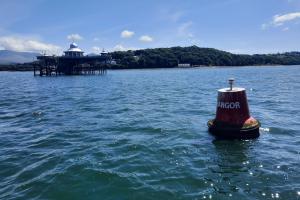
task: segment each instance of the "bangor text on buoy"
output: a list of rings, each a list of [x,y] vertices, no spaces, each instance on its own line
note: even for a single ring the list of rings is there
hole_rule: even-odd
[[[218,105],[216,105],[220,108],[231,109],[240,109],[240,103],[238,102],[218,102]]]

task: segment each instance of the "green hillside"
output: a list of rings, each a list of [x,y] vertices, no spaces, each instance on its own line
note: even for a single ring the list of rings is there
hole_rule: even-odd
[[[227,52],[211,48],[202,48],[196,46],[184,47],[161,48],[149,49],[130,51],[124,51],[112,52],[112,57],[117,61],[118,65],[113,68],[156,68],[167,67],[165,68],[177,67],[179,63],[187,63],[193,66],[236,66],[259,65],[300,65],[300,52],[294,52],[278,54],[258,54],[252,55],[234,54]]]

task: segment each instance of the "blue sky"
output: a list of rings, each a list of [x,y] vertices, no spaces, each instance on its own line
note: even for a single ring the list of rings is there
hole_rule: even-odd
[[[196,45],[202,47],[210,47],[237,53],[272,53],[290,51],[300,51],[300,0],[167,0],[93,0],[89,1],[53,0],[0,0],[0,49],[7,49],[21,51],[46,51],[50,53],[60,53],[68,47],[70,41],[74,40],[86,52],[97,52],[104,48],[108,51],[147,48]]]

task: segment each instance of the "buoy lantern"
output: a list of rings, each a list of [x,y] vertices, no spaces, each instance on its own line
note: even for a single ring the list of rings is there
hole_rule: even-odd
[[[216,113],[216,118],[208,121],[208,126],[209,132],[218,137],[224,138],[241,139],[248,139],[255,138],[259,137],[259,129],[260,125],[259,121],[250,116],[246,93],[246,89],[242,88],[233,87],[234,78],[229,80],[230,87],[218,90],[218,97]]]

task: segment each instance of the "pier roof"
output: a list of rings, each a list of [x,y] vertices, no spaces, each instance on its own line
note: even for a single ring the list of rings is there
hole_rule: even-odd
[[[82,52],[83,54],[83,51],[79,48],[77,44],[73,42],[73,43],[70,44],[70,48],[66,51],[64,52]]]

